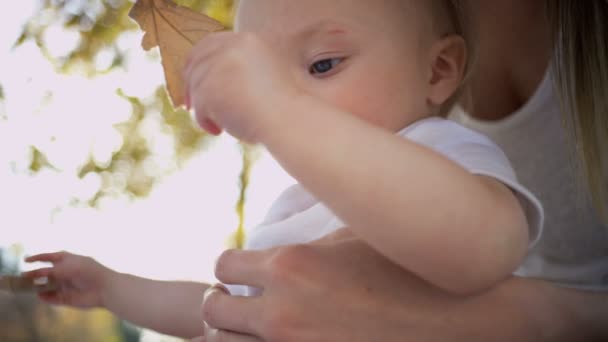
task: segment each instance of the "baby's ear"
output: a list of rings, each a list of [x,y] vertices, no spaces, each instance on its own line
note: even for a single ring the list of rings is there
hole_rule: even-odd
[[[462,84],[467,62],[467,50],[465,41],[461,36],[455,35],[449,35],[439,40],[432,46],[430,58],[431,66],[431,73],[429,82],[430,90],[427,98],[431,105],[440,106],[454,94]]]

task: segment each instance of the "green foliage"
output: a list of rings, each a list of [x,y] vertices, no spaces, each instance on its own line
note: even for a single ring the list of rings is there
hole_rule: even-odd
[[[4,112],[3,103],[5,96],[3,87],[0,84],[0,121],[5,120],[6,120],[6,113]]]
[[[228,27],[232,27],[233,19],[233,10],[234,0],[209,0],[205,9],[208,14],[221,22]]]
[[[241,143],[242,167],[239,177],[239,188],[240,186],[239,196],[235,208],[237,214],[239,218],[238,226],[236,230],[229,239],[228,244],[229,248],[236,248],[240,249],[244,247],[245,237],[245,230],[244,223],[245,211],[244,213],[246,198],[246,193],[250,180],[251,170],[257,158],[257,151],[255,147]]]
[[[28,23],[14,45],[18,46],[29,40],[34,40],[44,55],[62,72],[72,71],[77,68],[91,76],[104,71],[95,70],[93,62],[101,51],[107,49],[115,53],[109,69],[122,65],[124,57],[116,44],[121,34],[129,30],[134,30],[138,27],[128,18],[127,14],[132,4],[125,0],[90,1],[86,6],[80,6],[81,1],[72,0],[58,1],[44,0],[41,9]],[[78,45],[64,56],[53,56],[47,48],[47,42],[44,37],[49,27],[61,26],[67,30],[79,33]]]
[[[120,39],[125,33],[137,31],[137,25],[126,16],[133,2],[122,0],[40,0],[40,12],[32,16],[15,42],[16,49],[27,42],[34,42],[53,68],[60,73],[80,73],[92,78],[123,67],[128,59],[128,52],[120,47]],[[211,138],[199,130],[193,123],[189,113],[181,108],[173,108],[165,90],[162,86],[144,98],[133,97],[121,90],[118,84],[115,89],[99,90],[115,93],[131,105],[131,116],[114,127],[122,136],[122,145],[112,155],[109,161],[103,162],[96,161],[92,156],[82,162],[77,170],[60,170],[76,173],[81,179],[92,173],[102,180],[100,190],[86,203],[71,203],[80,206],[97,206],[102,199],[120,194],[135,198],[146,197],[167,170],[157,170],[150,166],[153,150],[143,128],[151,117],[159,120],[162,131],[172,138],[176,169],[186,161]],[[104,311],[80,312],[72,310],[56,309],[43,305],[32,296],[4,296],[0,296],[0,340],[57,341],[137,341],[140,333]],[[239,179],[240,195],[236,208],[240,224],[230,243],[235,247],[241,247],[244,240],[243,224],[245,197],[250,171],[255,158],[253,148],[242,145],[243,165]],[[231,24],[231,0],[177,0],[180,4],[201,11],[206,11],[227,25]],[[49,48],[47,33],[58,30],[77,36],[77,41],[71,50],[57,55]],[[46,169],[58,171],[48,159],[43,148],[37,148],[33,141],[29,151],[29,172],[36,173]],[[95,62],[102,53],[111,55],[111,62],[102,70]],[[7,266],[0,253],[0,271],[16,273],[16,269]],[[6,94],[0,85],[0,104]],[[158,54],[151,53],[149,57],[158,59]],[[5,117],[0,106],[0,120]]]
[[[14,46],[18,46],[29,40],[33,40],[43,53],[60,71],[65,72],[77,70],[93,76],[101,72],[105,72],[116,67],[122,66],[125,57],[116,44],[118,39],[125,31],[137,30],[137,26],[127,15],[133,3],[125,0],[100,0],[88,1],[86,5],[78,5],[84,2],[77,0],[65,0],[61,1],[43,0],[40,11],[30,19],[23,31],[16,41]],[[55,26],[62,26],[65,30],[79,33],[79,40],[77,46],[65,56],[53,56],[47,48],[45,34],[49,28]],[[198,11],[206,11],[230,27],[231,21],[232,0],[175,0],[176,3]],[[108,70],[96,70],[92,63],[100,52],[105,50],[112,51],[114,55],[113,60]]]
[[[58,73],[80,73],[92,78],[124,66],[129,57],[127,52],[120,47],[120,38],[126,33],[136,31],[137,25],[126,16],[133,3],[125,0],[92,0],[88,1],[70,0],[40,0],[41,10],[30,18],[14,45],[16,49],[27,42],[34,42]],[[75,172],[81,178],[93,173],[102,180],[100,190],[86,203],[71,203],[80,206],[97,206],[103,198],[114,196],[118,193],[133,198],[146,197],[167,171],[150,168],[150,162],[153,152],[144,129],[147,120],[153,117],[159,120],[162,131],[173,139],[175,164],[177,168],[194,155],[210,138],[195,126],[188,112],[181,108],[173,108],[165,90],[162,86],[144,98],[133,97],[121,90],[118,84],[116,89],[99,90],[115,93],[131,105],[131,116],[114,127],[122,136],[122,144],[106,163],[97,161],[91,156],[81,164]],[[57,341],[137,341],[140,333],[104,311],[78,312],[72,310],[56,309],[43,305],[32,296],[4,296],[0,295],[0,340]],[[255,154],[250,147],[243,146],[243,166],[239,180],[241,187],[240,198],[236,206],[240,220],[239,229],[233,240],[235,246],[242,246],[245,195]],[[206,10],[228,25],[231,21],[230,10],[231,1],[177,0],[180,4],[200,11]],[[70,51],[55,56],[48,45],[47,32],[58,30],[78,36],[77,42]],[[45,169],[57,170],[45,155],[45,151],[32,143],[29,152],[30,157],[29,172],[37,173]],[[101,54],[110,52],[111,62],[105,69],[99,69],[95,61]],[[4,265],[4,272],[17,270]],[[0,85],[0,103],[5,95]],[[158,55],[152,53],[149,57],[158,59]],[[0,253],[0,270],[3,261]],[[0,107],[0,119],[4,118]]]
[[[124,141],[120,150],[114,153],[110,161],[107,165],[98,165],[91,157],[88,161],[79,171],[79,175],[81,178],[85,176],[90,172],[99,173],[102,177],[102,186],[100,190],[92,199],[90,205],[95,205],[99,199],[105,195],[111,195],[117,192],[125,192],[138,197],[143,197],[147,195],[154,183],[154,179],[143,170],[145,160],[150,154],[149,148],[145,140],[138,129],[141,124],[146,111],[146,106],[142,103],[140,99],[124,96],[121,91],[117,92],[132,104],[132,114],[128,121],[119,124],[117,128],[122,135]],[[115,184],[123,184],[118,179],[126,180],[123,188]]]
[[[79,171],[79,177],[84,177],[90,172],[101,174],[103,182],[101,189],[89,204],[94,206],[100,198],[106,195],[111,195],[118,191],[123,191],[136,197],[144,197],[148,195],[154,185],[162,175],[157,174],[150,170],[147,162],[151,156],[151,152],[141,128],[147,113],[160,113],[164,129],[171,134],[174,141],[176,162],[178,166],[189,159],[209,137],[194,126],[188,112],[180,108],[173,108],[164,88],[159,87],[150,101],[146,101],[125,95],[119,88],[117,94],[130,103],[132,108],[132,114],[129,120],[116,125],[116,129],[120,132],[124,140],[122,148],[113,155],[109,163],[105,165],[99,165],[91,158]],[[122,189],[116,189],[117,179],[126,180]]]
[[[127,15],[133,3],[125,0],[103,0],[90,1],[83,5],[81,1],[75,0],[54,1],[44,0],[41,4],[41,10],[30,19],[15,44],[16,48],[27,41],[34,41],[42,53],[60,73],[83,73],[91,77],[106,73],[116,67],[121,67],[128,56],[119,48],[118,41],[123,33],[137,30],[137,26]],[[77,172],[81,178],[92,172],[101,175],[102,185],[98,193],[89,201],[88,205],[96,206],[101,198],[121,192],[136,198],[147,196],[162,175],[149,169],[149,161],[151,151],[141,129],[146,117],[155,113],[160,113],[162,120],[162,130],[169,133],[174,139],[176,166],[181,165],[201,147],[209,137],[194,126],[188,112],[180,108],[173,108],[163,86],[151,94],[151,99],[141,99],[128,96],[119,89],[115,90],[123,99],[131,104],[132,114],[128,120],[116,126],[122,137],[123,143],[121,148],[113,154],[109,163],[99,165],[91,156]],[[78,42],[74,49],[61,56],[53,56],[47,46],[46,34],[53,28],[60,28],[66,32],[78,33]],[[230,8],[232,1],[204,0],[177,0],[178,4],[200,11],[208,10],[226,22],[230,22]],[[37,172],[46,167],[53,168],[42,152],[32,146],[31,172]],[[113,59],[109,67],[98,71],[95,61],[100,54],[109,51],[113,54]]]
[[[175,0],[174,2],[182,6],[188,7],[196,11],[202,12],[206,9],[209,2],[208,0],[207,1],[203,0]]]
[[[54,169],[54,168],[43,153],[40,150],[33,146],[30,147],[31,151],[31,160],[30,164],[29,169],[34,172],[37,172],[46,167]]]

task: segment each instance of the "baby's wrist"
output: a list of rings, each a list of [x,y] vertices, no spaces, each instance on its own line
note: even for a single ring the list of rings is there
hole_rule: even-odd
[[[293,91],[286,94],[269,104],[265,110],[265,118],[260,126],[256,142],[262,143],[267,146],[275,141],[277,136],[283,135],[284,131],[292,129],[296,125],[298,120],[294,120],[297,116],[304,115],[308,108],[311,107],[311,101],[319,101],[303,92],[297,91]],[[280,137],[278,140],[280,144]]]
[[[119,282],[119,278],[121,274],[109,268],[102,266],[101,271],[101,275],[99,278],[99,293],[98,306],[102,308],[109,309],[108,304],[112,302],[112,290],[116,288]]]

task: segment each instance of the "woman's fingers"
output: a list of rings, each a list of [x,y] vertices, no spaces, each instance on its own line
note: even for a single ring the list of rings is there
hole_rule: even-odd
[[[65,257],[66,253],[67,252],[55,252],[53,253],[44,253],[31,256],[25,258],[26,263],[27,262],[50,262],[55,263],[60,261]]]
[[[267,263],[272,254],[273,250],[225,250],[216,261],[215,270],[215,274],[218,280],[226,284],[235,284],[248,285],[261,288],[265,285],[263,268]]]
[[[236,331],[247,334],[255,334],[259,329],[252,324],[253,318],[260,314],[260,297],[252,297],[230,296],[225,290],[215,286],[211,286],[205,293],[202,305],[203,319],[207,324],[217,329]]]
[[[205,340],[204,338],[203,342],[263,342],[262,340],[256,337],[252,336],[235,333],[228,331],[224,330],[220,330],[208,327],[206,329]]]
[[[329,234],[324,236],[317,240],[312,241],[310,244],[317,245],[329,244],[333,244],[337,242],[355,239],[358,237],[348,228],[342,228]]]

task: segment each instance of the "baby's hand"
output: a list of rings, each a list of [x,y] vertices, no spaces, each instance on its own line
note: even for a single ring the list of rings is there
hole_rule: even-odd
[[[71,306],[81,308],[90,308],[103,306],[103,294],[105,285],[112,271],[90,258],[65,252],[52,253],[40,254],[26,258],[26,262],[49,262],[54,265],[51,267],[39,269],[22,274],[26,278],[32,279],[43,278],[52,279],[54,283],[54,288],[48,291],[38,293],[40,299],[50,304]]]
[[[186,104],[194,109],[197,121],[201,127],[213,134],[219,134],[224,129],[239,139],[251,143],[263,142],[265,134],[270,130],[283,128],[290,102],[299,94],[293,73],[288,66],[267,42],[263,41],[255,34],[245,33],[221,32],[209,35],[195,46],[184,71],[184,77],[187,91]]]
[[[22,276],[0,276],[0,290],[14,292],[12,293],[21,292],[29,292],[46,293],[56,291],[59,289],[56,283],[53,278],[43,277],[38,278],[34,278]]]

